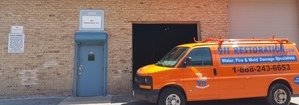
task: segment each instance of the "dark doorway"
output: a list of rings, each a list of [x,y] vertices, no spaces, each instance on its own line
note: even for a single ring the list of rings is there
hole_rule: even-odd
[[[180,44],[195,42],[193,40],[194,37],[198,38],[197,37],[198,30],[197,24],[133,24],[133,78],[138,68],[150,64],[156,63],[158,61],[169,51],[176,46]]]

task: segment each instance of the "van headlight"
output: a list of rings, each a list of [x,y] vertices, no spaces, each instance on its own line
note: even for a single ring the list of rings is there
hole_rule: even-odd
[[[135,84],[136,82],[139,86],[139,87],[148,89],[152,88],[153,81],[151,76],[142,76],[136,75],[134,79],[135,80]]]
[[[152,77],[151,76],[147,76],[145,77],[144,78],[144,84],[147,85],[152,85]]]

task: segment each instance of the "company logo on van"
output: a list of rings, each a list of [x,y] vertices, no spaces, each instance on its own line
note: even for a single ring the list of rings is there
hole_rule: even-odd
[[[207,77],[201,77],[203,78],[199,78],[197,79],[197,83],[196,87],[200,89],[203,89],[209,87],[208,81],[206,80],[208,80]]]
[[[297,77],[296,76],[294,80],[295,84],[299,85],[299,76],[298,76]]]

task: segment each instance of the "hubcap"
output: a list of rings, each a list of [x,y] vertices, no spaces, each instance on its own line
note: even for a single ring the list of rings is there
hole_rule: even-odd
[[[274,100],[277,102],[275,103],[281,104],[285,103],[287,100],[287,94],[285,90],[279,89],[275,91],[274,96]]]
[[[170,94],[166,99],[166,105],[180,105],[181,101],[178,95],[174,94]]]

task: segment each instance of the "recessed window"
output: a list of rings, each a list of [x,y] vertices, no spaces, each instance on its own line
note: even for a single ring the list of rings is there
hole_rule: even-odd
[[[93,54],[88,54],[88,61],[95,61],[95,55]]]

